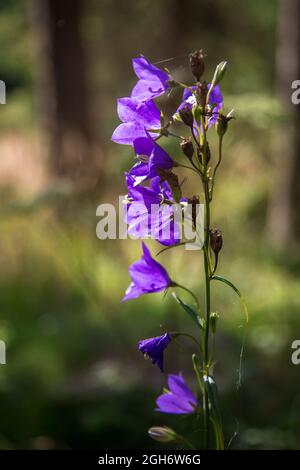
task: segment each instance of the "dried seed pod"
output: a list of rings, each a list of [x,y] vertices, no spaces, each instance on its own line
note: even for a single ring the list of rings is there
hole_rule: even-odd
[[[192,110],[191,110],[189,105],[187,104],[180,109],[179,114],[180,117],[184,124],[185,124],[190,127],[194,126],[193,125],[193,115]]]
[[[223,241],[222,232],[218,229],[214,229],[210,230],[210,245],[215,255],[216,257],[220,251],[221,250],[223,245]]]
[[[205,81],[201,83],[198,83],[196,87],[196,92],[197,100],[202,108],[204,109],[206,105],[208,90],[208,85]]]
[[[194,52],[190,54],[189,58],[190,64],[190,68],[192,73],[198,82],[200,79],[203,74],[205,69],[205,65],[204,60],[206,56],[206,55],[202,49],[199,50]]]
[[[183,152],[190,160],[192,159],[194,152],[194,147],[192,142],[190,139],[186,139],[182,141],[180,145]]]

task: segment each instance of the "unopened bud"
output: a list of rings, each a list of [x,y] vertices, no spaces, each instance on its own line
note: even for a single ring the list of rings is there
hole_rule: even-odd
[[[210,315],[210,323],[212,330],[212,331],[215,335],[216,329],[217,321],[219,318],[219,314],[216,312],[212,312]]]
[[[184,124],[185,124],[190,127],[194,126],[193,125],[193,116],[192,111],[189,106],[190,105],[186,104],[180,109],[179,113],[180,117]]]
[[[194,195],[190,198],[189,198],[187,202],[191,205],[192,213],[191,212],[192,217],[192,221],[195,228],[197,224],[197,218],[199,211],[199,197]]]
[[[227,62],[225,61],[223,61],[216,67],[212,83],[213,85],[214,86],[221,82],[225,74],[227,66]]]
[[[194,147],[192,141],[189,139],[185,139],[187,140],[183,140],[180,145],[183,152],[190,160],[192,159],[194,152]]]
[[[222,233],[220,230],[216,229],[212,230],[210,230],[210,245],[216,257],[222,248],[223,244],[223,240]]]
[[[208,86],[206,82],[202,82],[202,83],[197,84],[196,91],[197,100],[202,108],[204,108],[206,104],[207,97],[208,91]]]
[[[228,123],[229,119],[225,116],[221,114],[219,114],[216,124],[216,129],[219,136],[222,137],[224,136],[226,132],[228,127]]]
[[[202,49],[199,50],[194,52],[190,54],[189,58],[190,62],[190,68],[192,73],[198,82],[200,79],[203,74],[205,69],[205,65],[204,60],[206,56],[206,55]]]
[[[159,442],[164,443],[171,442],[177,440],[178,436],[175,431],[170,428],[166,426],[160,427],[156,426],[158,427],[151,427],[148,431],[149,436],[153,439]]]

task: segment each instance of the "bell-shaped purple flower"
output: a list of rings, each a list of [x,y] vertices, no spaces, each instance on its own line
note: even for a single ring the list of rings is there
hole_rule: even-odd
[[[146,245],[142,242],[143,254],[141,259],[132,264],[129,268],[129,272],[132,282],[126,291],[122,302],[126,301],[130,299],[137,298],[144,294],[160,292],[166,289],[171,285],[171,281],[167,272],[162,265],[161,265],[153,259]]]
[[[156,401],[157,410],[164,413],[175,414],[189,414],[194,412],[198,403],[194,394],[186,384],[184,380],[183,375],[181,373],[178,375],[174,375],[170,374],[168,377],[168,384],[169,390],[158,397]]]
[[[151,129],[160,129],[161,126],[160,121],[160,112],[153,100],[150,100],[146,102],[141,102],[134,98],[125,97],[118,99],[118,115],[122,123],[115,130],[111,139],[116,143],[128,145],[132,145],[134,140],[140,137],[146,137],[149,133],[151,136]]]
[[[135,73],[139,79],[137,83],[132,90],[131,97],[137,99],[141,101],[146,101],[154,98],[159,96],[165,92],[169,87],[169,75],[165,72],[152,64],[143,56],[139,57],[132,60],[133,66]]]
[[[128,234],[136,238],[152,238],[167,246],[176,244],[180,242],[181,236],[179,223],[180,215],[178,212],[178,206],[166,204],[162,204],[162,201],[166,199],[172,200],[172,195],[169,186],[167,182],[161,182],[159,177],[152,178],[150,187],[142,186],[141,185],[135,186],[135,177],[127,173],[128,197],[128,203],[126,209],[125,221],[128,225]]]
[[[209,103],[212,107],[214,104],[213,110],[213,114],[209,119],[208,126],[209,128],[216,123],[218,116],[219,111],[223,108],[223,97],[219,85],[215,85],[210,94]],[[192,110],[193,105],[196,104],[196,99],[190,90],[186,88],[183,93],[183,101],[176,111],[177,114],[187,103]],[[208,88],[210,85],[208,83]],[[195,87],[192,88],[195,89]]]
[[[171,340],[171,336],[167,333],[163,334],[165,335],[160,336],[139,341],[138,345],[139,349],[145,356],[150,358],[153,364],[157,364],[159,368],[163,371],[163,357],[164,351],[169,344]]]
[[[140,137],[133,142],[134,150],[138,158],[142,159],[142,161],[134,166],[130,171],[129,174],[135,177],[135,185],[139,184],[144,181],[151,178],[158,176],[159,170],[170,170],[174,167],[174,162],[167,152],[149,137]]]

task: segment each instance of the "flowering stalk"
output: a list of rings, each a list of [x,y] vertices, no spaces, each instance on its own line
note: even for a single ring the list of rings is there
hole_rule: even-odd
[[[201,312],[199,299],[191,289],[173,280],[164,267],[153,258],[146,244],[142,244],[143,253],[141,258],[130,266],[129,271],[132,281],[125,294],[123,302],[143,295],[180,288],[186,291],[194,302],[190,305],[173,292],[173,297],[195,323],[201,338],[182,332],[166,332],[160,336],[139,341],[139,350],[163,371],[165,350],[172,343],[184,336],[193,340],[196,349],[192,356],[192,362],[202,400],[202,408],[195,393],[188,387],[182,374],[168,374],[168,388],[156,401],[158,411],[162,413],[203,415],[203,449],[225,449],[217,388],[213,373],[213,359],[218,313],[211,311],[211,280],[223,282],[234,290],[240,297],[247,317],[247,309],[239,290],[227,279],[216,274],[218,266],[219,253],[223,245],[222,232],[218,229],[212,229],[210,206],[212,201],[217,171],[222,161],[222,142],[232,116],[223,114],[223,98],[219,86],[226,69],[226,62],[220,62],[209,85],[202,79],[205,69],[204,60],[206,56],[202,49],[190,55],[190,69],[196,80],[194,84],[179,83],[166,71],[161,70],[142,57],[133,60],[133,66],[138,80],[132,91],[131,96],[118,100],[118,113],[122,122],[113,133],[112,140],[118,144],[132,145],[137,161],[126,175],[128,190],[126,201],[126,218],[129,233],[139,238],[153,238],[165,247],[159,253],[185,244],[180,235],[180,223],[190,221],[197,235],[199,229],[198,210],[199,196],[185,197],[181,194],[183,186],[174,170],[187,169],[200,178],[203,193],[204,215],[203,269],[204,273],[204,316]],[[170,91],[175,86],[183,89],[183,100],[171,120],[167,120],[154,101],[159,96]],[[192,447],[190,441],[169,428],[153,427],[148,434],[153,438],[162,442],[178,441]],[[181,151],[188,160],[188,164],[174,159],[158,144],[164,138],[176,138],[180,143]],[[219,146],[217,161],[212,163],[208,136],[214,126],[218,134]],[[169,128],[178,121],[191,132],[189,136],[181,136]],[[183,213],[187,205],[191,205],[191,213],[178,221],[178,210]]]
[[[205,199],[205,217],[204,232],[205,236],[204,243],[204,257],[203,255],[204,263],[205,285],[205,312],[206,318],[204,332],[204,340],[203,369],[206,375],[209,376],[209,344],[211,299],[210,282],[209,257],[209,244],[210,222],[210,211],[209,188],[209,184],[206,160],[206,124],[202,117],[201,121],[203,129],[203,146],[204,150],[203,154],[204,168],[204,175],[202,176],[203,188]],[[205,427],[205,448],[209,448],[210,425],[209,408],[209,403],[207,391],[205,389],[204,396],[204,405]]]

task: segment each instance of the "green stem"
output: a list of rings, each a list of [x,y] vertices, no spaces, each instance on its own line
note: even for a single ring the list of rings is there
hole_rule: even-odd
[[[218,161],[215,167],[213,172],[212,179],[210,195],[210,201],[212,200],[215,181],[216,173],[221,163],[222,159],[222,150],[223,136],[220,136],[219,139],[219,152]]]
[[[196,343],[197,346],[201,348],[201,344],[197,341],[195,337],[191,335],[186,333],[176,332],[170,332],[170,335],[175,338],[179,336],[183,336],[188,338],[192,340],[192,341]]]
[[[198,356],[195,354],[193,354],[192,357],[193,366],[196,376],[200,389],[204,395],[205,392],[205,388],[202,376],[201,375],[201,371]]]
[[[204,261],[205,283],[205,312],[206,320],[205,324],[204,341],[204,346],[203,367],[207,375],[209,374],[209,344],[210,322],[210,280],[209,263],[208,256],[204,255]],[[210,216],[209,198],[208,187],[208,181],[204,182],[205,196],[205,225],[206,229],[205,238],[205,245],[206,253],[208,253],[209,247],[209,238]],[[206,439],[206,448],[209,449],[210,420],[209,413],[209,402],[208,397],[206,392],[205,397],[205,417]]]
[[[197,173],[198,174],[199,174],[199,170],[195,166],[193,167],[187,166],[189,165],[180,164],[176,162],[177,163],[176,167],[178,167],[185,168]]]
[[[209,375],[209,344],[210,322],[211,299],[210,286],[210,269],[208,256],[209,250],[210,213],[209,179],[207,174],[206,151],[207,146],[206,135],[206,130],[204,118],[202,118],[201,123],[203,131],[203,157],[204,175],[202,179],[203,188],[205,200],[205,212],[204,235],[204,254],[203,258],[204,262],[205,286],[205,315],[206,319],[204,333],[204,343],[203,366],[203,370],[206,375]],[[205,448],[209,450],[210,434],[210,421],[209,398],[205,389],[204,398],[204,410],[205,432]]]

